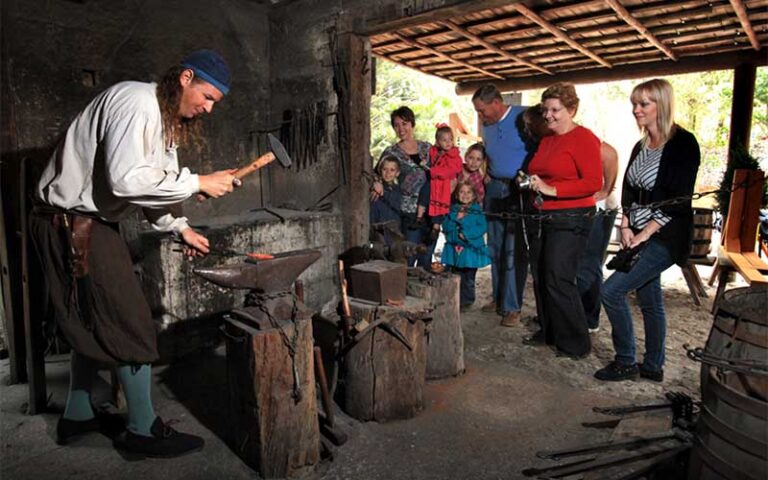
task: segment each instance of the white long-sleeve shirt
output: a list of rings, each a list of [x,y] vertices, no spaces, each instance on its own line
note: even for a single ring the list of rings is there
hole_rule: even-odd
[[[162,120],[156,93],[156,83],[122,82],[109,88],[93,99],[71,124],[42,175],[37,192],[39,198],[47,204],[64,209],[95,215],[107,221],[118,221],[142,206],[153,211],[147,216],[155,229],[179,233],[189,226],[185,217],[175,218],[167,211],[167,206],[184,200],[199,191],[199,177],[185,168],[179,169],[176,146],[167,146],[163,138]]]

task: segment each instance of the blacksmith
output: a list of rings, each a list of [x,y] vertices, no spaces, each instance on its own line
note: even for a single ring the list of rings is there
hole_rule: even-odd
[[[155,415],[150,394],[152,362],[158,359],[155,324],[132,267],[132,262],[116,223],[140,208],[155,229],[176,234],[184,243],[187,256],[208,254],[208,239],[191,229],[185,217],[173,215],[171,206],[199,193],[215,198],[233,191],[234,170],[225,170],[206,175],[195,175],[186,168],[179,168],[176,149],[181,144],[199,145],[201,134],[200,118],[228,93],[231,73],[224,59],[214,51],[202,50],[191,53],[179,64],[170,68],[159,83],[121,82],[100,93],[73,121],[44,171],[36,193],[37,201],[30,219],[30,231],[46,277],[51,307],[60,331],[72,346],[70,386],[64,412],[57,425],[57,443],[64,444],[83,434],[103,430],[105,417],[93,410],[90,393],[99,368],[115,368],[126,397],[128,408],[127,430],[113,440],[117,448],[144,456],[173,457],[203,448],[203,438],[178,432]]]

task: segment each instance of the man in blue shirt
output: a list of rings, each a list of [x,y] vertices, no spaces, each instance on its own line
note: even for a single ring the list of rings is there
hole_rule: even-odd
[[[518,205],[517,194],[512,189],[512,182],[518,171],[522,166],[527,153],[518,118],[527,109],[522,106],[508,106],[504,104],[501,94],[494,85],[488,84],[479,88],[472,97],[473,105],[483,125],[481,133],[488,157],[488,174],[491,180],[487,183],[484,208],[487,213],[507,213],[511,205]],[[515,255],[515,233],[520,222],[490,216],[488,220],[488,244],[492,257],[492,283],[494,300],[482,309],[486,311],[495,311],[502,315],[501,326],[519,326],[523,292],[527,267],[522,251]],[[518,274],[516,279],[516,257]]]

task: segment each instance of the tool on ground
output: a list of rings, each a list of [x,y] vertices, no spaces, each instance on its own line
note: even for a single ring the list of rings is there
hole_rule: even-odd
[[[595,452],[618,449],[640,445],[671,438],[678,438],[680,434],[673,430],[648,435],[635,437],[619,441],[611,441],[585,445],[573,448],[559,450],[543,451],[536,452],[536,456],[543,459],[559,460],[566,457],[581,455]]]
[[[269,133],[267,138],[270,151],[259,157],[246,166],[238,169],[234,174],[233,186],[238,187],[242,185],[242,179],[247,176],[272,162],[276,160],[285,168],[290,168],[292,164],[291,158],[280,141],[273,134]],[[197,200],[202,202],[208,197],[203,194],[198,194]]]
[[[653,463],[658,464],[681,453],[690,448],[691,444],[688,442],[681,443],[677,442],[673,445],[664,442],[660,444],[655,443],[636,449],[629,453],[622,453],[589,461],[579,461],[568,464],[554,466],[541,468],[530,468],[522,471],[523,475],[528,476],[540,476],[546,473],[546,478],[560,478],[580,473],[633,462],[640,460],[656,457]]]
[[[680,418],[688,421],[692,420],[694,406],[700,405],[700,402],[694,402],[692,398],[684,393],[676,392],[668,392],[664,395],[670,401],[661,403],[619,406],[617,407],[593,407],[593,412],[609,415],[620,416],[632,413],[638,412],[671,408],[673,412],[673,418],[676,419]]]
[[[325,415],[324,421],[320,420],[320,427],[321,433],[327,437],[335,445],[340,446],[347,442],[348,438],[346,434],[338,429],[335,424],[334,404],[329,390],[320,347],[314,346],[314,354],[316,378],[320,388],[322,402]]]

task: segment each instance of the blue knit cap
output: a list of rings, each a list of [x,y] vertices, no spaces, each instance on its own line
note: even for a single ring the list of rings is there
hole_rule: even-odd
[[[196,76],[216,87],[222,94],[226,95],[229,91],[231,80],[231,76],[229,68],[226,62],[220,54],[212,50],[198,50],[191,53],[180,62],[182,67],[192,69]]]

